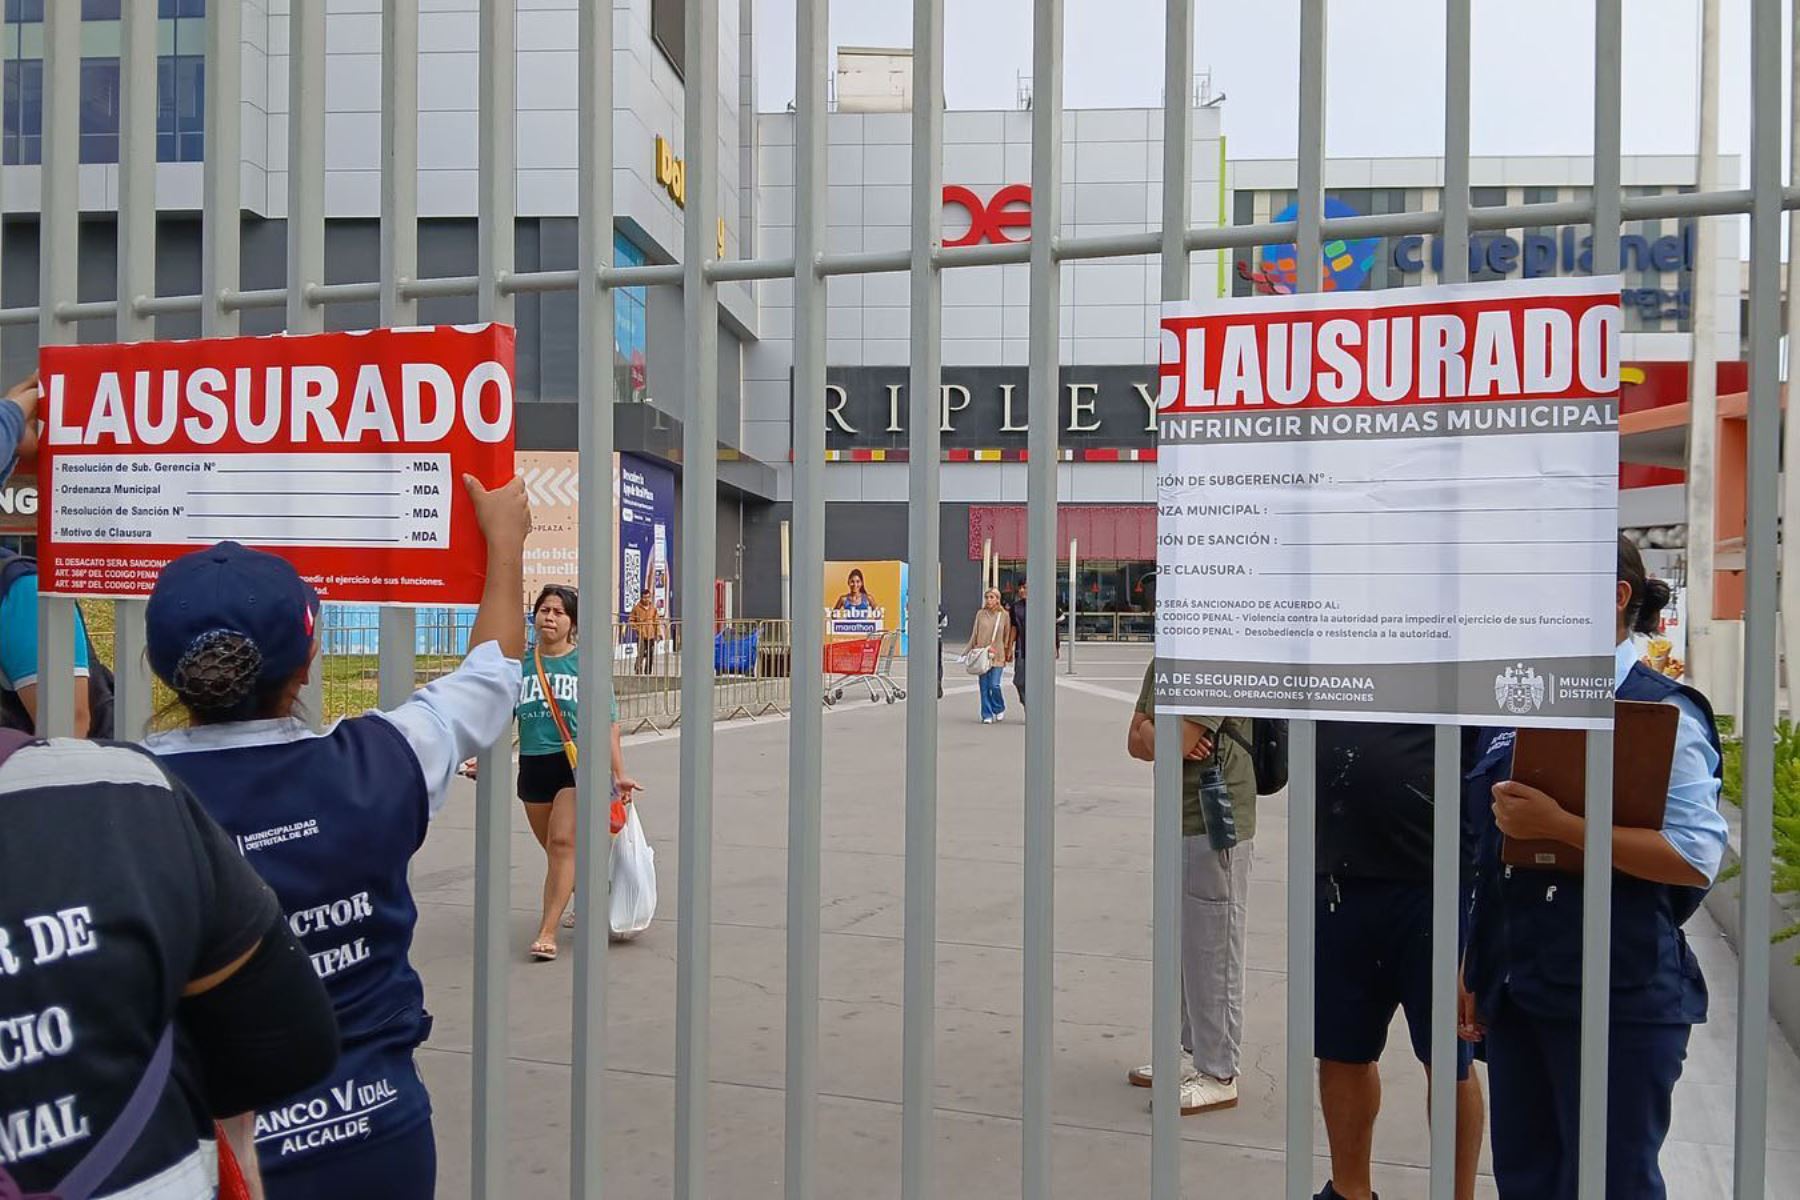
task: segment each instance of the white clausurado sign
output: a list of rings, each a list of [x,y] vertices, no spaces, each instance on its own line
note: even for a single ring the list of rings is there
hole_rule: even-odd
[[[1156,663],[1158,704],[1165,711],[1228,715],[1604,728],[1612,715],[1621,308],[1617,276],[1471,284],[1340,294],[1276,295],[1164,306],[1161,327]]]

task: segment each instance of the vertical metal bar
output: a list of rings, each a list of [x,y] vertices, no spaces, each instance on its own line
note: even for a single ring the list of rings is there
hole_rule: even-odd
[[[1718,438],[1717,370],[1718,240],[1721,231],[1717,218],[1695,217],[1694,222],[1694,263],[1692,268],[1691,345],[1685,500],[1688,535],[1686,549],[1686,657],[1689,680],[1703,689],[1715,687],[1720,675],[1714,638]],[[1702,194],[1719,187],[1719,140],[1720,0],[1701,0],[1696,185]]]
[[[794,381],[796,411],[793,520],[798,569],[793,585],[793,698],[789,749],[785,1193],[789,1200],[810,1200],[816,1193],[818,1059],[819,1055],[820,856],[823,737],[823,656],[824,467],[826,335],[826,282],[815,266],[825,247],[828,111],[825,98],[830,6],[823,0],[800,0],[796,9]]]
[[[1788,713],[1800,712],[1800,536],[1781,537],[1782,560],[1779,568],[1781,625],[1783,637],[1782,659],[1786,666],[1789,694]],[[1789,105],[1789,187],[1800,187],[1800,87],[1791,87]],[[1783,472],[1782,530],[1800,531],[1800,469]],[[1800,381],[1800,304],[1788,304],[1787,309],[1786,342],[1788,349],[1788,379]],[[1800,464],[1800,420],[1784,421],[1783,462]],[[1800,0],[1791,0],[1789,60],[1800,62]],[[1800,255],[1789,250],[1786,295],[1800,297]],[[1788,212],[1788,246],[1800,246],[1800,209]]]
[[[1152,905],[1152,1094],[1151,1193],[1154,1200],[1179,1200],[1181,1140],[1179,1098],[1183,1051],[1180,1041],[1185,993],[1180,965],[1183,885],[1183,781],[1180,715],[1157,715],[1154,730]],[[1165,302],[1188,300],[1191,293],[1190,256],[1186,248],[1192,168],[1192,106],[1190,98],[1195,16],[1192,0],[1166,0],[1162,190],[1161,299]],[[1071,550],[1071,613],[1074,609],[1074,554]]]
[[[475,1200],[496,1200],[509,1194],[506,1173],[506,1117],[509,1107],[507,1036],[509,1003],[507,978],[510,901],[510,853],[514,759],[505,741],[481,755],[477,786],[474,1020],[472,1067],[471,1191]],[[477,307],[480,321],[511,324],[515,302],[500,286],[514,263],[516,58],[515,0],[481,0],[479,12],[478,255]]]
[[[928,1200],[936,1195],[933,1148],[935,1068],[936,921],[939,700],[936,685],[941,659],[938,614],[942,605],[940,525],[941,439],[939,415],[941,377],[942,289],[933,254],[942,239],[944,0],[914,0],[911,219],[908,560],[914,565],[909,606],[908,699],[906,721],[906,792],[901,1181],[902,1200]],[[824,419],[808,410],[822,447]]]
[[[241,0],[209,0],[207,7],[207,32],[203,129],[204,151],[203,174],[201,335],[205,337],[234,336],[239,330],[237,311],[222,304],[223,293],[240,287],[241,131]]]
[[[1432,946],[1429,1119],[1431,1200],[1453,1200],[1456,1176],[1457,1054],[1456,1007],[1460,959],[1458,955],[1461,782],[1460,728],[1441,724],[1435,730],[1433,837]],[[1445,81],[1444,219],[1442,283],[1466,283],[1469,269],[1471,0],[1446,0]]]
[[[613,294],[600,286],[600,269],[613,263],[613,30],[611,9],[592,2],[582,4],[578,21],[578,464],[582,519],[578,526],[578,583],[589,604],[591,634],[580,660],[579,742],[592,749],[578,760],[577,876],[573,1014],[570,1189],[573,1200],[599,1200],[603,1190],[607,949],[609,929],[608,873],[611,834],[604,814],[611,796],[610,756],[599,751],[610,744],[614,690],[613,620],[619,606],[613,574],[612,464],[614,443]]]
[[[75,326],[57,318],[58,304],[76,301],[79,213],[78,205],[80,22],[79,4],[46,5],[44,28],[42,150],[40,220],[39,347],[75,341]],[[38,604],[37,732],[43,736],[68,736],[73,733],[73,660],[74,600],[45,595]]]
[[[417,321],[417,303],[402,293],[401,284],[417,275],[417,134],[418,0],[384,0],[382,36],[380,323],[383,327],[410,326]],[[378,704],[384,710],[395,708],[412,694],[416,677],[416,611],[410,606],[384,606],[379,613]]]
[[[716,217],[718,206],[718,0],[685,0],[684,135],[688,180],[683,252],[684,330],[688,351],[684,367],[681,589],[684,632],[680,652],[681,687],[679,896],[674,1173],[677,1200],[695,1200],[705,1194],[706,1106],[709,1071],[713,833],[713,739],[714,675],[712,621],[717,538],[718,290],[705,274],[705,261],[716,256]],[[818,563],[801,559],[802,577]]]
[[[1033,21],[1032,202],[1028,335],[1027,579],[1049,584],[1053,612],[1056,542],[1061,279],[1054,248],[1060,229],[1064,0],[1035,0]],[[1027,670],[1024,802],[1023,1061],[1023,1195],[1029,1200],[1050,1197],[1054,1034],[1054,623],[1041,617],[1027,626],[1021,654],[1036,667]]]
[[[306,287],[323,282],[324,248],[323,195],[324,154],[325,6],[295,2],[289,10],[288,152],[286,241],[287,261],[286,324],[288,334],[316,333],[323,329],[323,308],[308,302]],[[310,671],[300,697],[300,710],[315,729],[323,725],[323,671],[316,668]]]
[[[1305,1200],[1313,1194],[1313,1058],[1315,905],[1316,723],[1296,720],[1290,726],[1290,766],[1288,796],[1288,937],[1286,1107],[1287,1174],[1287,1200]],[[1327,0],[1302,0],[1300,29],[1297,227],[1296,250],[1298,292],[1313,292],[1321,287],[1325,97]]]
[[[1766,1177],[1770,962],[1770,909],[1773,828],[1773,743],[1768,727],[1775,711],[1777,499],[1782,390],[1779,377],[1782,70],[1780,0],[1756,0],[1752,10],[1752,70],[1750,386],[1744,708],[1742,875],[1734,1187],[1738,1200],[1764,1196]]]
[[[154,338],[154,319],[137,315],[133,300],[154,294],[157,211],[155,203],[157,94],[157,11],[153,0],[128,0],[121,10],[119,195],[117,217],[117,298],[116,335],[122,343]],[[145,656],[144,600],[115,601],[115,737],[135,741],[145,734],[152,711],[152,683]]]
[[[1587,798],[1584,881],[1581,1040],[1579,1115],[1578,1195],[1584,1200],[1601,1200],[1605,1195],[1607,1072],[1609,1037],[1612,890],[1613,736],[1610,731],[1591,731],[1587,739]],[[1596,0],[1594,145],[1593,158],[1593,274],[1610,275],[1619,270],[1621,73],[1618,48],[1622,34],[1621,0]]]

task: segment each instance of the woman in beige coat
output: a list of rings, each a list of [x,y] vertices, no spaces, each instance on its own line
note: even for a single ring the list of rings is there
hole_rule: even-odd
[[[989,725],[1003,719],[1005,707],[1002,679],[1008,656],[1009,617],[1002,606],[1000,591],[989,587],[985,593],[983,607],[976,613],[970,638],[965,650],[965,656],[985,652],[988,668],[979,676],[979,690],[982,722]]]

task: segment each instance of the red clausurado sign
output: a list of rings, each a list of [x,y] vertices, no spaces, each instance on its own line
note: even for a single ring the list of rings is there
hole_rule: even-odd
[[[39,457],[39,569],[44,591],[67,595],[134,597],[147,596],[163,564],[195,548],[230,539],[286,557],[326,601],[442,605],[478,603],[485,566],[484,542],[460,477],[468,473],[490,488],[513,477],[513,329],[484,325],[45,348],[39,363],[44,392]]]
[[[1163,317],[1158,404],[1164,414],[1415,408],[1454,403],[1615,398],[1619,388],[1621,314],[1615,298],[1597,292],[1586,279],[1534,282],[1538,286],[1515,296],[1474,285],[1434,292],[1429,299],[1412,300],[1412,293],[1376,294],[1357,308],[1332,307],[1333,293],[1283,297],[1275,303],[1249,304],[1215,313]]]

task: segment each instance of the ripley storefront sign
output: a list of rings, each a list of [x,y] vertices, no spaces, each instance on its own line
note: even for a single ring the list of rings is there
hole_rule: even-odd
[[[1154,447],[1156,424],[1156,384],[1153,368],[1146,366],[1064,366],[1059,374],[1058,429],[1062,446],[1073,449],[1095,448],[1134,449]],[[939,427],[944,449],[1024,449],[1030,422],[1026,366],[943,367]],[[909,367],[895,366],[828,367],[825,403],[826,447],[831,450],[907,448],[909,423]]]

